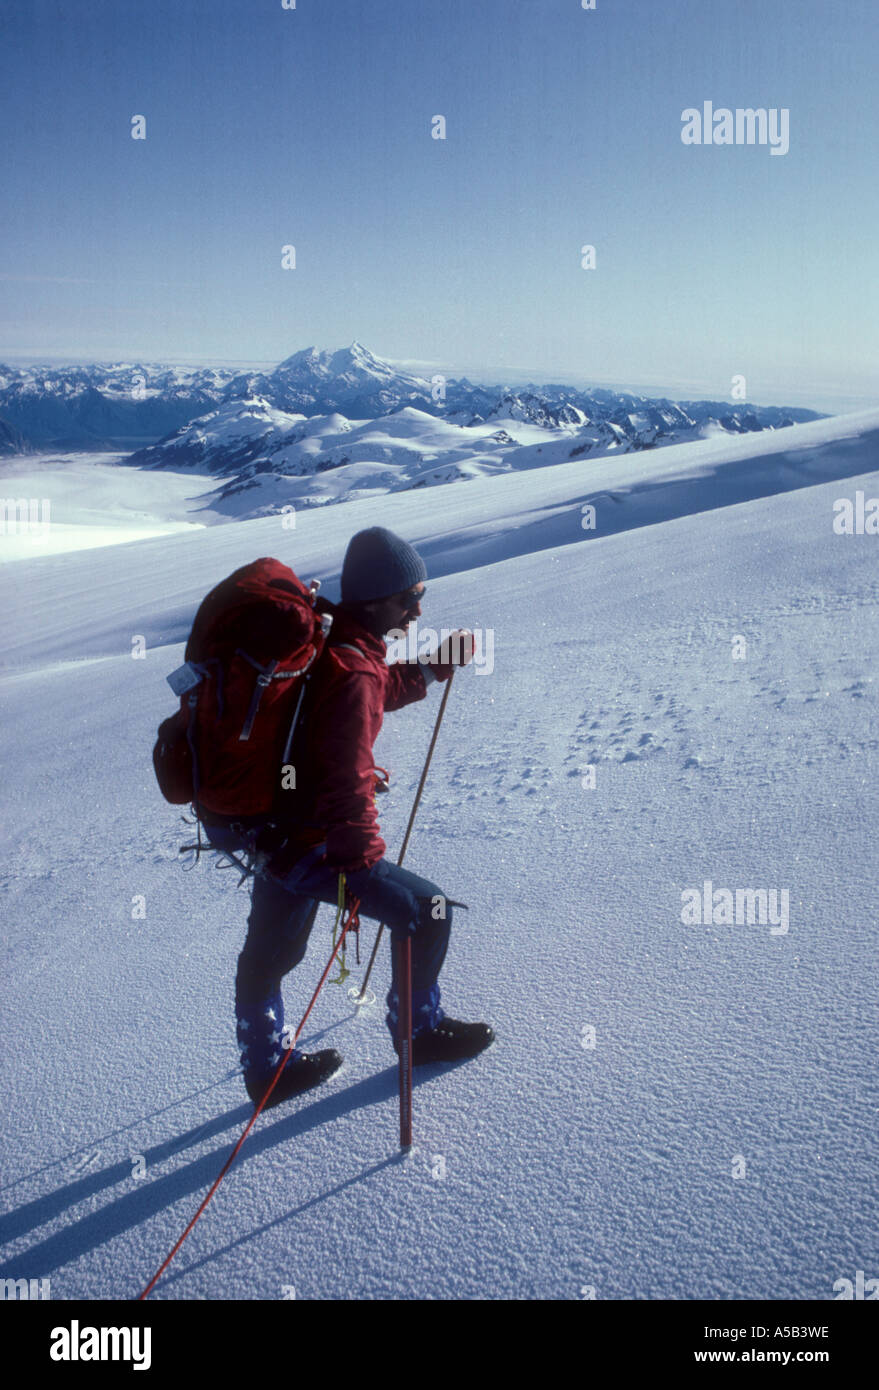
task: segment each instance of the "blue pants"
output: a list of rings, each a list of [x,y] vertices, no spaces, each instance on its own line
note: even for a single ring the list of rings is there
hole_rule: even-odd
[[[254,877],[247,936],[238,961],[236,980],[236,1014],[244,1069],[260,1076],[272,1073],[285,1045],[281,980],[303,960],[319,902],[338,903],[338,872],[322,861],[322,846],[302,858],[282,879],[263,872]],[[412,932],[413,1035],[433,1028],[444,1016],[437,979],[447,951],[453,910],[437,885],[382,858],[374,867],[346,875],[349,891],[360,900],[359,915],[387,924],[393,940]],[[239,854],[249,849],[248,836],[228,827],[204,827],[213,847]],[[397,1037],[398,998],[395,950],[386,1021],[394,1041]]]

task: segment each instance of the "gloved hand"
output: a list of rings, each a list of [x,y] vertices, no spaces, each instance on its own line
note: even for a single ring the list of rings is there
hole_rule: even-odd
[[[440,681],[449,679],[455,667],[467,665],[472,659],[474,654],[474,635],[470,630],[459,629],[451,633],[427,659],[427,663],[430,667],[435,678]]]

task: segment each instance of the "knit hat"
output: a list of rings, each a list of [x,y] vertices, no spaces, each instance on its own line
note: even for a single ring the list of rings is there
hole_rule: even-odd
[[[427,578],[426,566],[416,550],[400,537],[383,527],[373,527],[356,533],[349,542],[343,565],[341,579],[342,602],[365,602],[384,598],[404,591]]]

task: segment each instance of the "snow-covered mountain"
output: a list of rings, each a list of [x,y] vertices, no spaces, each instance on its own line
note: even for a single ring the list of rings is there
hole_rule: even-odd
[[[31,452],[31,447],[20,433],[20,432],[0,418],[0,456],[15,456]]]
[[[269,374],[242,374],[230,382],[225,394],[226,399],[257,394],[274,406],[289,413],[309,415],[339,412],[358,419],[372,418],[390,413],[409,403],[425,408],[431,405],[431,385],[426,379],[401,372],[355,341],[347,348],[331,351],[310,347],[288,357]]]
[[[573,439],[582,440],[574,426],[550,428],[516,422],[516,437],[497,420],[465,427],[408,406],[376,419],[352,420],[337,412],[309,417],[281,412],[260,397],[243,402],[231,401],[157,445],[131,455],[130,464],[179,472],[188,468],[226,480],[211,493],[211,508],[227,516],[252,517],[279,511],[285,506],[308,507],[377,493],[394,492],[562,461],[569,456]]]
[[[391,368],[356,344],[334,355],[310,349],[291,358],[270,378],[236,378],[235,390],[250,386],[268,392],[242,399],[232,395],[217,408],[129,457],[129,464],[178,471],[191,468],[228,481],[214,491],[210,508],[223,516],[258,517],[287,508],[321,505],[372,494],[442,484],[502,472],[652,449],[714,437],[789,427],[793,415],[775,408],[735,408],[711,402],[680,404],[599,390],[591,396],[560,387],[538,390],[488,392],[487,388],[448,382],[442,411],[429,397],[428,383],[419,404],[400,404],[404,385],[410,399],[418,399],[419,378],[394,376]],[[383,408],[366,418],[346,415],[340,407],[344,404]],[[313,411],[319,400],[333,407],[325,412]],[[796,415],[817,418],[813,412],[799,411]]]
[[[138,363],[60,367],[13,367],[0,364],[0,421],[19,433],[31,450],[129,450],[168,433],[215,406],[235,373],[228,369],[200,368],[190,369]]]
[[[408,407],[464,425],[510,419],[555,430],[586,422],[603,432],[608,442],[626,440],[634,449],[684,437],[694,427],[717,427],[733,433],[780,426],[817,417],[815,412],[703,402],[678,404],[603,389],[579,391],[567,386],[530,384],[522,389],[471,383],[467,378],[430,380],[402,371],[356,342],[332,352],[310,347],[292,355],[269,372],[243,372],[227,368],[184,368],[138,363],[67,367],[0,367],[0,419],[31,448],[43,450],[137,449],[169,439],[220,407],[259,399],[283,414],[313,416],[339,414],[356,421],[381,418]]]

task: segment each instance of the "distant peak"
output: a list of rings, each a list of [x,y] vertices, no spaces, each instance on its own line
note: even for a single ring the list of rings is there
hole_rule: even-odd
[[[377,357],[357,339],[350,346],[334,350],[320,349],[314,346],[300,350],[281,362],[276,370],[290,376],[300,375],[304,378],[316,378],[322,381],[341,376],[351,377],[351,373],[372,378],[389,379],[395,375],[393,368],[386,361]]]

